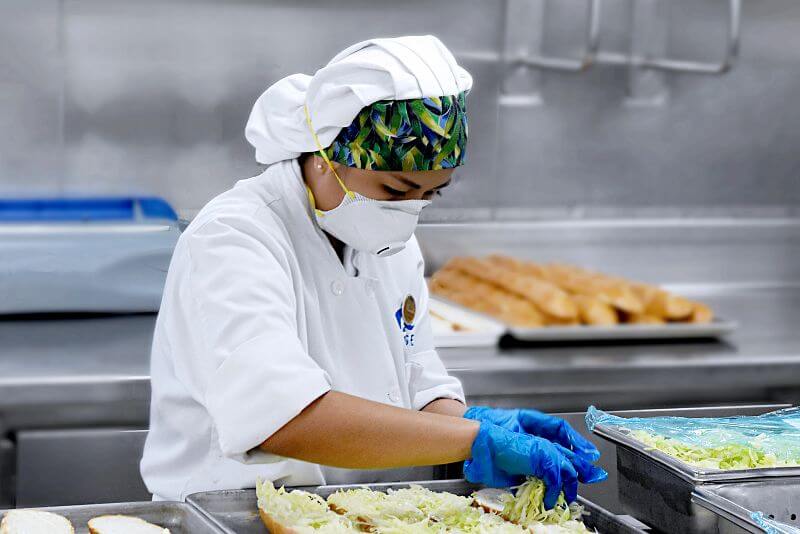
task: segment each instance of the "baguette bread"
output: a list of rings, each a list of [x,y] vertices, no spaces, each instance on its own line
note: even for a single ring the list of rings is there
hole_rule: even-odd
[[[646,309],[654,298],[659,288],[655,286],[649,284],[639,283],[632,283],[631,287]]]
[[[17,509],[6,512],[0,524],[0,534],[74,534],[75,531],[70,521],[63,517],[54,513],[37,510]]]
[[[581,322],[588,325],[605,326],[615,325],[619,323],[619,318],[615,309],[608,304],[593,297],[582,295],[575,295],[573,298],[578,308],[580,316]]]
[[[592,273],[570,266],[559,264],[550,264],[545,267],[546,278],[569,293],[593,297],[621,311],[628,313],[640,313],[644,312],[644,306],[628,283],[624,281],[604,276],[597,273]]]
[[[687,320],[694,310],[695,306],[688,300],[682,297],[679,297],[661,289],[657,289],[652,298],[645,309],[645,314],[660,317],[668,321],[680,321]]]
[[[432,277],[430,286],[432,293],[474,310],[490,315],[510,324],[523,327],[541,327],[544,323],[544,317],[533,304],[515,295],[500,290],[491,284],[454,269],[447,267]]]
[[[508,324],[519,327],[590,325],[611,326],[621,323],[642,324],[664,324],[670,322],[709,323],[715,318],[712,310],[705,304],[691,301],[654,285],[630,281],[623,278],[591,271],[572,265],[555,263],[544,265],[503,255],[492,255],[484,258],[458,257],[452,259],[431,277],[430,288],[432,293],[474,310],[490,315]]]
[[[581,323],[579,318],[567,319],[561,319],[556,317],[550,316],[545,315],[543,319],[543,325],[547,327],[556,327],[575,326],[579,326]]]
[[[714,314],[710,307],[702,303],[698,302],[692,302],[693,309],[689,319],[692,323],[696,323],[705,324],[712,322],[714,318]]]
[[[658,325],[665,324],[666,321],[661,317],[648,314],[645,313],[641,314],[627,314],[625,322],[631,324],[643,324]]]
[[[543,279],[524,274],[511,262],[495,257],[489,259],[467,258],[457,258],[448,263],[449,267],[478,279],[493,284],[499,288],[531,302],[543,313],[554,318],[568,320],[577,318],[578,313],[576,307],[567,294],[555,285]]]
[[[523,274],[536,277],[543,280],[546,280],[546,273],[544,267],[532,261],[517,260],[517,259],[499,255],[494,255],[489,258],[495,262],[503,264],[510,268],[514,269]]]
[[[121,515],[105,515],[93,518],[88,523],[89,532],[92,534],[170,534],[169,529],[158,526],[136,517]]]

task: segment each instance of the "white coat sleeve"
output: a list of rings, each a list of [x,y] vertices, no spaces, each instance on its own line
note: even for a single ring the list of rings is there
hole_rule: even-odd
[[[190,286],[197,317],[196,325],[202,337],[204,354],[199,355],[209,370],[202,388],[206,408],[212,419],[223,455],[242,461],[247,454],[302,411],[308,405],[330,389],[330,378],[304,350],[297,331],[295,294],[293,289],[286,246],[279,243],[269,230],[249,212],[238,216],[226,216],[210,220],[187,236],[191,261]]]
[[[432,329],[429,311],[429,294],[427,285],[424,278],[424,263],[415,238],[413,238],[408,247],[417,249],[417,270],[415,282],[417,289],[414,294],[418,296],[416,324],[414,330],[414,349],[407,355],[407,365],[409,380],[409,393],[413,409],[420,410],[432,401],[442,398],[455,399],[465,404],[465,398],[462,386],[458,379],[449,375],[434,346]]]

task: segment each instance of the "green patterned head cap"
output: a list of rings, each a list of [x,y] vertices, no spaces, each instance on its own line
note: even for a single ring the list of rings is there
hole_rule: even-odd
[[[380,171],[423,171],[453,168],[465,164],[468,129],[467,122],[465,92],[457,95],[404,100],[388,100],[376,102],[362,110],[348,127],[342,129],[331,145],[324,150],[327,159],[352,168]]]

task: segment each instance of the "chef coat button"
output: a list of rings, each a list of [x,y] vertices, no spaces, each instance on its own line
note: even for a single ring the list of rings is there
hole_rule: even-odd
[[[331,284],[331,290],[333,294],[337,296],[341,296],[344,292],[344,284],[339,280],[334,280]]]
[[[391,402],[396,404],[400,402],[400,396],[398,392],[396,391],[392,391],[387,394],[388,397]]]

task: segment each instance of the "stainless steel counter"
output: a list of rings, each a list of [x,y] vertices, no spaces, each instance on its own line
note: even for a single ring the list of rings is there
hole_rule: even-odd
[[[800,383],[800,288],[740,289],[735,293],[712,293],[703,296],[721,315],[740,321],[741,329],[726,341],[566,345],[524,345],[506,341],[501,348],[447,349],[440,351],[447,367],[463,381],[468,394],[477,401],[491,399],[498,403],[534,403],[543,409],[564,411],[582,410],[591,402],[610,408],[698,404],[723,400],[736,401],[795,400]],[[98,318],[0,321],[0,421],[7,427],[82,424],[146,424],[149,395],[148,361],[154,315],[136,315]]]
[[[551,411],[583,410],[590,402],[615,409],[668,406],[700,405],[704,403],[770,401],[800,402],[800,288],[740,288],[735,293],[712,291],[697,296],[709,302],[720,315],[738,321],[741,329],[723,341],[707,340],[681,342],[565,345],[552,344],[526,345],[506,340],[501,348],[464,349],[441,350],[442,356],[451,372],[461,378],[468,393],[474,400],[513,405],[523,402]]]
[[[149,398],[148,362],[154,315],[38,320],[0,320],[0,504],[31,506],[146,499],[148,495],[138,475],[138,462],[147,426]],[[590,402],[607,409],[778,401],[800,403],[800,288],[737,291],[703,296],[724,316],[740,321],[742,328],[726,342],[640,343],[569,346],[504,344],[502,348],[441,350],[446,365],[463,380],[471,402],[534,407],[554,412],[583,411]],[[46,488],[39,481],[58,472],[60,480]],[[581,428],[581,415],[576,414],[573,422]]]
[[[27,427],[79,424],[146,424],[149,401],[149,354],[155,315],[138,315],[68,319],[60,318],[41,320],[26,319],[0,320],[0,426],[13,427],[20,425]]]

